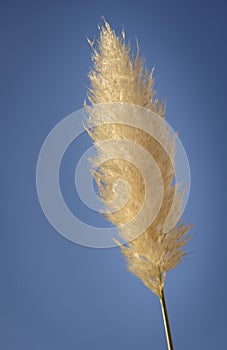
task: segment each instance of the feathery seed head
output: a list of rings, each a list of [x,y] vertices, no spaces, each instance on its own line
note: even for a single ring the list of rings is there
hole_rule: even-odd
[[[170,131],[164,120],[165,104],[159,102],[155,96],[153,74],[148,72],[144,65],[144,61],[139,57],[139,49],[134,57],[131,51],[130,45],[125,42],[125,36],[124,31],[120,36],[116,35],[106,21],[100,30],[100,36],[96,45],[90,43],[93,49],[93,67],[88,76],[91,84],[88,94],[90,117],[89,124],[93,128],[87,131],[93,139],[97,148],[97,158],[90,160],[95,169],[93,175],[99,187],[100,198],[110,210],[105,215],[114,225],[118,226],[121,236],[126,241],[128,245],[121,245],[122,252],[128,261],[128,267],[131,272],[141,279],[146,286],[154,293],[160,297],[165,282],[166,272],[179,264],[185,254],[182,248],[189,238],[187,234],[191,226],[178,223],[181,213],[183,191],[178,192],[178,184],[172,185],[174,177],[174,167],[175,137],[170,137]],[[154,120],[147,121],[147,131],[151,126],[155,132],[155,137],[141,129],[133,127],[130,123],[132,117],[131,106],[138,106],[137,114],[140,119],[141,109],[146,108],[151,114],[156,112],[162,121],[156,125]],[[126,227],[123,225],[132,221],[142,207],[145,214],[141,219]],[[114,116],[119,113],[122,117],[122,123],[114,123]],[[148,207],[143,207],[146,195],[152,198]],[[141,232],[142,222],[148,222],[147,227]],[[95,126],[96,120],[102,120],[104,124]],[[106,142],[111,139],[117,143],[113,148],[113,144]],[[154,218],[149,225],[150,216]],[[105,123],[108,118],[111,124]],[[149,161],[152,155],[154,162]],[[132,147],[132,143],[137,146]]]

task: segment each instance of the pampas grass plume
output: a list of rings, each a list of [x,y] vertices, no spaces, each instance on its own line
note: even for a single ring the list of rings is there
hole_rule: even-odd
[[[163,179],[164,194],[162,206],[154,222],[141,234],[136,238],[130,241],[129,233],[122,231],[121,234],[128,244],[121,246],[121,250],[127,261],[128,269],[135,275],[160,299],[162,308],[167,338],[168,348],[173,349],[164,294],[164,286],[167,271],[176,267],[182,260],[185,254],[183,247],[189,239],[188,232],[192,226],[179,222],[169,231],[165,233],[164,226],[174,198],[177,197],[172,219],[181,212],[183,191],[177,193],[178,184],[173,185],[174,173],[173,165],[165,152],[151,136],[129,126],[117,125],[101,125],[88,132],[95,142],[109,138],[120,138],[126,140],[132,140],[142,146],[153,156],[161,171]],[[127,103],[143,107],[157,114],[164,119],[166,106],[164,101],[159,101],[154,90],[154,69],[150,72],[146,69],[144,60],[140,56],[138,47],[136,55],[132,54],[130,46],[125,40],[125,32],[117,36],[108,23],[104,20],[104,24],[100,29],[100,36],[96,43],[89,41],[93,51],[92,58],[93,66],[88,75],[90,82],[90,88],[88,92],[88,100],[91,106],[104,103],[120,102]],[[105,163],[100,167],[100,171],[95,171],[94,176],[99,187],[100,197],[104,203],[109,203],[114,196],[112,185],[116,179],[123,178],[129,183],[132,189],[130,198],[125,207],[118,211],[112,211],[105,216],[115,225],[119,226],[131,220],[139,209],[143,201],[144,191],[143,180],[139,171],[131,164],[122,159],[115,159]],[[174,138],[169,142],[168,131],[163,127],[163,136],[170,153],[174,154],[175,142]],[[92,162],[100,161],[102,157],[101,150]],[[109,149],[105,149],[106,155]]]

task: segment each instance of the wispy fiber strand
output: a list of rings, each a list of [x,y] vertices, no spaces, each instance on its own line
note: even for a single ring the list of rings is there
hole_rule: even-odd
[[[174,172],[173,165],[163,148],[149,135],[140,130],[135,130],[131,126],[113,125],[104,125],[93,129],[89,132],[95,143],[101,140],[112,138],[130,139],[142,146],[153,156],[161,171],[164,191],[162,205],[156,218],[146,231],[133,240],[127,240],[127,233],[121,232],[123,238],[127,241],[127,245],[121,245],[121,250],[128,263],[128,269],[140,279],[155,294],[159,297],[161,302],[169,350],[173,349],[163,290],[167,271],[176,267],[181,261],[185,254],[182,248],[189,238],[187,234],[191,226],[186,226],[179,221],[171,230],[166,232],[164,225],[169,215],[169,221],[174,220],[181,211],[183,191],[177,193],[178,185],[173,186]],[[140,106],[155,112],[164,119],[166,106],[164,102],[159,102],[154,89],[153,69],[150,73],[145,67],[144,61],[139,57],[139,47],[136,56],[132,54],[130,46],[125,40],[125,35],[123,31],[120,36],[116,35],[106,21],[100,29],[100,36],[96,43],[89,42],[93,50],[92,60],[93,67],[89,74],[90,86],[88,97],[91,107],[101,103],[116,102],[123,102]],[[115,159],[108,162],[104,162],[99,171],[94,172],[94,176],[98,185],[101,199],[108,205],[114,195],[112,185],[117,179],[123,178],[129,183],[132,189],[131,196],[125,207],[118,211],[106,214],[106,216],[114,225],[119,226],[132,219],[140,208],[143,201],[144,185],[140,172],[131,164],[121,159]],[[168,132],[163,127],[163,135],[170,153],[174,154],[174,137],[170,142]],[[174,210],[169,214],[173,201],[175,197]],[[102,159],[101,151],[96,157]]]

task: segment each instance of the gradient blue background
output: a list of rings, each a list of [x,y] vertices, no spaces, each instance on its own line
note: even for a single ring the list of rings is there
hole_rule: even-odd
[[[1,65],[0,95],[1,99],[1,190],[0,297],[0,349],[5,350],[92,350],[138,349],[151,350],[166,349],[161,313],[158,299],[137,279],[127,271],[124,260],[118,248],[105,250],[85,248],[72,243],[64,238],[53,229],[45,218],[38,201],[35,184],[35,174],[37,158],[43,141],[54,126],[65,116],[82,107],[88,83],[86,75],[91,65],[90,52],[86,37],[92,38],[98,35],[97,25],[102,14],[118,32],[125,27],[128,38],[138,38],[143,55],[149,68],[155,65],[156,90],[161,98],[167,97],[167,120],[179,132],[190,162],[192,177],[190,198],[184,216],[186,222],[195,224],[193,231],[195,235],[188,245],[188,249],[191,253],[179,268],[169,273],[166,282],[166,293],[172,331],[176,350],[226,349],[227,314],[226,301],[227,288],[226,275],[227,256],[226,251],[226,100],[227,62],[226,37],[226,17],[227,7],[225,1],[136,1],[133,5],[132,1],[1,1],[0,9]],[[75,159],[72,152],[65,160],[69,170],[63,172],[69,181],[63,181],[70,205],[82,216],[89,216],[75,199],[72,179]],[[82,144],[90,143],[85,137]]]

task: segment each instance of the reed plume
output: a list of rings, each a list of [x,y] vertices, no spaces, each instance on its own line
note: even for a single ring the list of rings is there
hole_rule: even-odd
[[[153,293],[159,297],[161,303],[168,345],[168,349],[173,349],[163,289],[167,271],[176,267],[181,261],[185,254],[183,247],[189,238],[188,233],[191,226],[185,225],[180,221],[183,193],[179,188],[178,184],[173,185],[174,175],[174,166],[173,162],[175,149],[175,136],[170,139],[168,127],[163,123],[158,132],[162,141],[162,145],[150,134],[126,124],[119,125],[114,123],[104,124],[91,128],[88,132],[94,141],[98,151],[96,158],[91,160],[93,166],[101,164],[93,173],[99,189],[100,198],[111,210],[105,215],[114,225],[118,226],[121,237],[126,241],[125,246],[118,242],[127,261],[129,270],[139,278]],[[90,125],[94,126],[94,122],[99,116],[91,108],[101,104],[116,103],[137,106],[155,113],[164,121],[166,106],[164,101],[159,101],[154,90],[153,69],[150,73],[146,68],[144,60],[140,56],[138,47],[136,55],[132,54],[130,44],[126,43],[124,31],[118,37],[105,20],[103,25],[100,29],[100,36],[96,43],[89,41],[93,51],[92,57],[93,67],[89,73],[90,87],[88,95],[90,114]],[[154,221],[141,233],[140,224],[125,229],[124,224],[130,222],[141,208],[144,199],[145,187],[143,176],[137,167],[128,160],[118,157],[106,160],[110,154],[110,146],[99,147],[98,142],[111,138],[115,140],[130,140],[146,149],[158,165],[162,176],[162,185],[158,183],[156,177],[148,173],[145,174],[157,189],[154,199],[150,207],[145,213],[148,218],[156,209],[154,201],[160,201],[161,185],[163,190],[162,195],[162,202]],[[127,196],[125,188],[120,186],[119,197],[119,203],[113,200],[116,193],[112,185],[119,179],[125,179],[131,188],[130,195],[123,208],[118,208]],[[108,113],[114,112],[111,106]],[[126,152],[131,156],[130,149]],[[122,113],[128,113],[126,108]],[[146,164],[146,159],[141,160]]]

